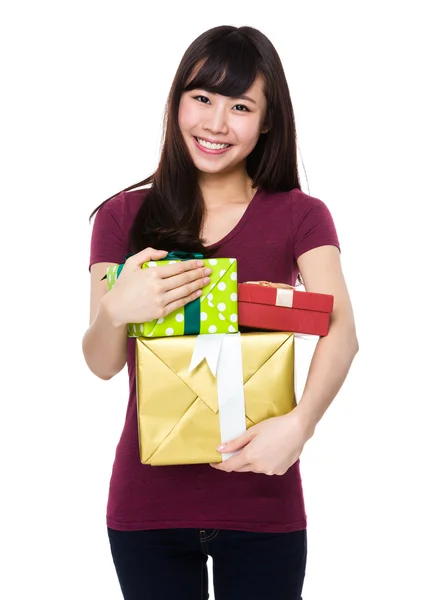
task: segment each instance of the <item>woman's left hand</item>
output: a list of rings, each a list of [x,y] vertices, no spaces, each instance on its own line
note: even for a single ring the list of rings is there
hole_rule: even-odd
[[[307,440],[312,436],[313,432],[308,432],[295,410],[285,415],[268,419],[251,427],[239,437],[217,448],[222,452],[232,452],[240,450],[237,454],[220,463],[210,464],[214,469],[230,472],[234,471],[241,472],[251,471],[268,475],[283,475],[298,459]]]

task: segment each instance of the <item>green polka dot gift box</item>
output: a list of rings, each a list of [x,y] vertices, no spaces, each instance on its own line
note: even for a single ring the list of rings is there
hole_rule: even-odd
[[[214,258],[204,259],[202,255],[180,252],[173,252],[168,254],[166,258],[155,261],[149,261],[143,264],[141,268],[157,268],[182,260],[197,258],[203,259],[206,267],[210,267],[212,271],[209,284],[203,288],[201,297],[189,303],[184,307],[177,310],[162,318],[143,323],[128,323],[127,328],[129,337],[160,337],[215,333],[234,333],[238,331],[237,263],[237,259],[233,258]],[[112,289],[123,268],[123,264],[108,267],[105,277],[108,291]]]

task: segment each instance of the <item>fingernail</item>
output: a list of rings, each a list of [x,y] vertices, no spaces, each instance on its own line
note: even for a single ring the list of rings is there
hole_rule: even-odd
[[[207,268],[206,270],[205,268],[204,274],[207,276],[211,274],[212,272],[213,271],[209,268]]]
[[[197,266],[201,267],[204,266],[204,262],[202,261],[197,261]]]
[[[203,280],[203,283],[206,284],[210,283],[210,279],[209,277],[205,277]]]
[[[218,452],[219,451],[223,451],[226,447],[226,444],[221,444],[221,445],[217,447]]]

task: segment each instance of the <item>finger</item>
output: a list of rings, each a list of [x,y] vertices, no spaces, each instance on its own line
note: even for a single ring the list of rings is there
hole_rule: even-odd
[[[128,258],[126,262],[130,264],[134,264],[136,266],[140,265],[151,260],[158,260],[165,257],[168,253],[167,251],[154,249],[155,248],[148,247],[137,253]]]
[[[233,452],[239,450],[243,448],[252,441],[255,436],[255,430],[253,426],[245,432],[237,438],[236,438],[217,447],[218,452]]]
[[[225,460],[221,463],[216,464],[218,469],[223,471],[230,472],[235,471],[246,466],[249,462],[244,452],[241,452],[236,455]]]
[[[209,278],[205,278],[199,279],[181,286],[175,289],[170,290],[164,294],[164,298],[165,306],[177,300],[186,298],[191,297],[194,292],[194,294],[199,291],[202,293],[202,289],[210,282]],[[199,294],[194,297],[199,297]]]
[[[198,290],[187,296],[178,299],[166,305],[164,309],[163,316],[164,317],[178,309],[184,306],[190,302],[195,300],[201,296],[202,292],[201,290]]]
[[[162,281],[162,285],[165,292],[184,286],[193,282],[201,284],[197,289],[210,282],[208,278],[212,272],[210,268],[196,268],[195,270],[191,270],[177,275],[171,276]],[[191,293],[195,289],[188,289],[184,295],[185,296]],[[175,299],[174,297],[170,297],[171,301]]]
[[[204,267],[204,261],[194,259],[192,260],[175,262],[167,265],[161,266],[157,273],[160,278],[164,279],[188,272],[199,268]]]

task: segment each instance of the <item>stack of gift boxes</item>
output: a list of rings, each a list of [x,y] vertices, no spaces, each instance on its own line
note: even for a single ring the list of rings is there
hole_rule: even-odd
[[[203,260],[212,270],[209,284],[203,289],[201,297],[163,318],[144,323],[131,323],[127,325],[128,336],[135,338],[138,429],[141,463],[154,465],[189,464],[219,462],[231,456],[217,451],[217,446],[238,436],[251,426],[271,417],[287,414],[296,406],[294,359],[295,334],[327,335],[334,299],[330,295],[297,291],[285,284],[262,282],[237,283],[237,260],[233,258],[212,258]],[[158,268],[176,261],[190,259],[193,255],[182,253],[169,253],[165,260],[145,262],[141,268]],[[108,267],[106,275],[108,292],[114,286],[124,265]]]

